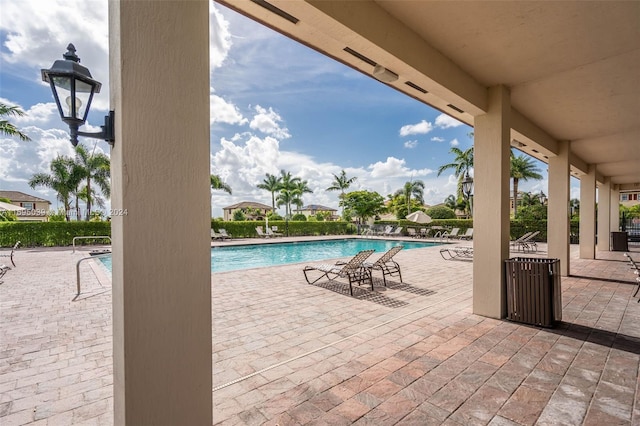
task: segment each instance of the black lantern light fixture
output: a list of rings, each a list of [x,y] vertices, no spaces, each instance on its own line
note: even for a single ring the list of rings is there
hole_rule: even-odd
[[[461,183],[462,185],[462,190],[465,195],[467,200],[468,200],[469,204],[470,215],[472,216],[473,214],[472,196],[473,186],[474,182],[472,177],[469,176],[468,172],[466,172],[464,178]]]
[[[75,54],[76,50],[73,44],[69,44],[66,52],[63,56],[64,60],[56,60],[50,69],[41,69],[42,80],[50,84],[57,107],[62,120],[70,126],[70,140],[74,147],[78,145],[78,136],[100,139],[107,141],[113,147],[114,139],[114,112],[110,111],[109,115],[105,116],[105,122],[101,132],[93,133],[82,132],[77,129],[86,122],[87,117],[94,94],[100,92],[101,83],[93,79],[89,70],[80,64],[80,58]]]
[[[545,205],[547,201],[547,198],[545,194],[541,190],[537,197],[541,205]]]

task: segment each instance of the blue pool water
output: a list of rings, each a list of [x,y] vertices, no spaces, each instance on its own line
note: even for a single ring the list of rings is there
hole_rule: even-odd
[[[265,244],[217,247],[211,249],[211,272],[221,272],[302,262],[314,262],[343,257],[352,256],[362,250],[374,249],[378,253],[382,254],[394,246],[400,244],[404,245],[404,250],[440,245],[437,243],[364,239],[344,239],[338,240]],[[100,259],[110,271],[111,269],[111,257],[105,257]]]

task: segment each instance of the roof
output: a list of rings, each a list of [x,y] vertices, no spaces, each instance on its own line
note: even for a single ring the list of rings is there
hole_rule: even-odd
[[[258,202],[244,201],[239,203],[224,207],[223,209],[226,210],[238,209],[243,208],[254,208],[268,210],[272,210],[272,206],[266,205]]]
[[[19,202],[31,202],[46,203],[51,204],[51,202],[47,200],[17,191],[8,191],[0,190],[0,198],[5,198],[10,199],[12,203]]]
[[[300,209],[300,210],[305,211],[305,210],[316,211],[337,211],[337,209],[320,205],[316,205],[312,204],[311,205],[305,206]]]

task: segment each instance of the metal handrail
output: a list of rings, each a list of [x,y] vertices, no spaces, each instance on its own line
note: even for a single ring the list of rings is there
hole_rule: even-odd
[[[72,242],[73,246],[73,250],[72,253],[75,253],[75,243],[76,239],[108,239],[111,244],[111,240],[110,236],[77,236],[75,237],[74,237]]]
[[[103,257],[111,256],[111,253],[106,253],[104,254],[96,255],[83,258],[79,260],[78,261],[76,265],[77,285],[77,293],[73,300],[75,301],[80,294],[81,293],[80,274],[80,263],[86,260],[91,259],[97,259]]]

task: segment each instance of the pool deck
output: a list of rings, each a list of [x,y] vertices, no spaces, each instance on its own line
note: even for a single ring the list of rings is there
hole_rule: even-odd
[[[563,322],[550,330],[472,314],[472,263],[468,261],[444,261],[436,247],[400,251],[396,258],[402,267],[403,283],[394,277],[386,289],[377,274],[375,292],[359,288],[351,298],[343,280],[307,285],[301,271],[305,263],[212,274],[213,424],[234,425],[519,425],[640,425],[640,304],[634,296],[633,275],[621,252],[598,252],[596,260],[577,259],[577,246],[572,246],[571,277],[562,277]],[[76,301],[75,265],[90,249],[19,249],[15,268],[5,275],[0,286],[0,425],[105,425],[113,423],[111,293],[109,279],[100,266],[90,261],[82,263],[82,292]],[[278,242],[301,239],[275,238],[250,243]],[[242,239],[211,244],[224,245],[247,243]],[[634,245],[631,250],[640,258],[640,246]],[[545,244],[536,256],[546,257]]]

